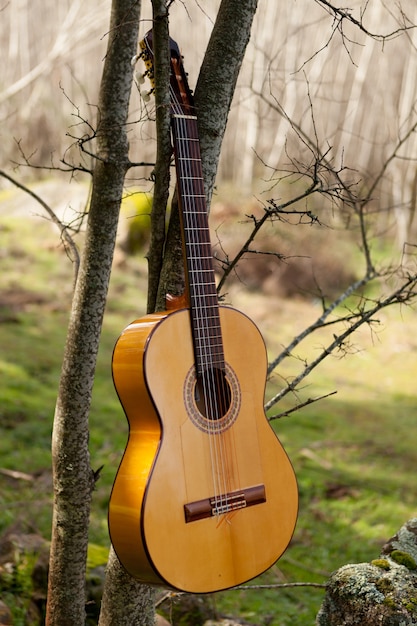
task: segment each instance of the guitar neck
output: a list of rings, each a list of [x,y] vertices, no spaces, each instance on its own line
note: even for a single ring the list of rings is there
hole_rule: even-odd
[[[219,309],[212,255],[207,210],[201,161],[197,122],[197,117],[175,112],[172,116],[172,124],[178,189],[181,209],[188,286],[192,329],[197,373],[201,375],[209,369],[214,367],[224,369],[224,356],[219,314]]]

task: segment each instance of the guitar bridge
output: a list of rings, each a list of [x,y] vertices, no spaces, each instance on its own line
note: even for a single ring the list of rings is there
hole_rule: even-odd
[[[187,523],[211,517],[217,516],[261,503],[266,502],[265,486],[263,484],[252,487],[192,502],[184,505],[185,521]]]

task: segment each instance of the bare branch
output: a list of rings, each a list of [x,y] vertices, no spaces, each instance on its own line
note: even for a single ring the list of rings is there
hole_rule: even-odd
[[[404,23],[396,29],[385,34],[374,33],[366,28],[363,23],[363,19],[365,11],[361,11],[361,16],[360,20],[356,19],[351,13],[351,9],[347,8],[335,7],[332,3],[327,0],[315,0],[316,3],[324,7],[327,12],[331,15],[333,15],[336,21],[336,28],[343,34],[342,26],[344,21],[348,21],[369,37],[378,41],[385,42],[393,39],[405,32],[416,28],[416,25],[412,24],[408,19],[403,12],[402,14]]]
[[[271,363],[268,368],[268,376],[283,360],[283,359],[290,355],[297,345],[306,337],[311,334],[316,330],[323,327],[327,324],[327,320],[330,314],[353,294],[369,283],[372,277],[367,275],[352,284],[336,299],[327,307],[324,310],[317,320],[307,327],[296,337],[293,340]]]
[[[303,587],[307,587],[326,588],[326,583],[301,582],[293,582],[291,583],[282,583],[259,585],[247,585],[237,586],[232,589],[235,590],[254,590],[265,589],[286,588]]]
[[[69,233],[68,225],[61,222],[55,213],[45,201],[33,191],[23,184],[18,181],[2,170],[0,170],[0,176],[1,176],[23,191],[28,194],[38,202],[48,214],[52,222],[57,226],[60,231],[61,237],[66,247],[71,253],[70,257],[74,264],[74,284],[75,284],[78,274],[80,259],[78,248],[73,239]]]
[[[304,407],[316,402],[320,401],[337,393],[337,391],[333,391],[315,398],[309,398],[305,401],[301,402],[290,409],[280,413],[268,417],[269,422],[270,421],[288,416]]]
[[[355,320],[351,320],[347,329],[343,332],[337,335],[333,335],[333,339],[328,346],[323,348],[320,354],[313,360],[283,389],[267,402],[265,406],[266,411],[271,408],[290,392],[295,390],[300,383],[307,377],[309,373],[319,365],[326,357],[343,348],[347,339],[360,327],[365,324],[369,325],[376,321],[373,317],[381,310],[395,304],[411,304],[417,297],[417,274],[411,274],[406,276],[404,281],[399,287],[386,297],[376,301],[372,307],[367,310],[363,307],[358,309]],[[291,353],[287,349],[282,355],[287,356]],[[305,337],[308,333],[305,332],[301,334]]]
[[[222,259],[218,258],[223,267],[224,271],[217,288],[219,294],[220,293],[229,275],[235,270],[238,263],[246,254],[251,253],[259,254],[263,251],[254,250],[250,247],[264,224],[269,221],[278,220],[285,220],[288,215],[296,215],[300,217],[300,222],[303,217],[307,217],[309,223],[313,223],[318,222],[318,218],[309,211],[289,210],[287,209],[301,200],[306,198],[317,190],[314,180],[310,187],[302,193],[288,201],[278,205],[273,199],[268,201],[269,206],[264,206],[264,213],[262,217],[258,219],[254,214],[247,216],[253,223],[253,228],[249,235],[234,258],[230,261],[225,257]],[[280,259],[286,258],[278,253],[273,253]],[[265,254],[271,254],[270,251]]]

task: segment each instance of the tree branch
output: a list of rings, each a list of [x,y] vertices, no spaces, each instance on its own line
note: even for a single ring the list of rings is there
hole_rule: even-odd
[[[271,421],[275,419],[279,419],[288,416],[304,407],[316,402],[320,401],[337,393],[337,390],[332,392],[328,393],[315,398],[309,398],[305,401],[298,404],[292,408],[278,414],[272,415],[273,416],[268,416],[268,420]]]
[[[416,25],[412,24],[408,25],[405,24],[396,29],[385,34],[374,33],[366,28],[363,23],[363,12],[361,15],[361,19],[359,20],[352,15],[351,10],[347,8],[335,7],[332,3],[327,0],[315,0],[316,3],[324,7],[329,14],[333,15],[337,22],[337,29],[342,32],[342,24],[345,20],[351,23],[366,35],[375,40],[385,42],[397,37],[406,31],[411,30],[416,28]],[[402,14],[404,21],[409,21],[404,14]]]
[[[271,589],[284,588],[307,587],[326,588],[326,583],[301,582],[293,582],[291,583],[282,583],[259,585],[247,585],[237,586],[232,589],[235,590],[248,590]]]
[[[60,221],[56,214],[46,202],[32,190],[12,177],[2,170],[0,170],[0,176],[1,176],[26,193],[36,200],[48,214],[51,220],[58,228],[60,232],[62,241],[71,254],[70,257],[74,265],[74,280],[73,278],[74,286],[77,279],[80,262],[80,258],[78,248],[75,242],[69,233],[69,226]]]
[[[346,340],[361,326],[365,323],[369,325],[377,320],[372,319],[378,312],[394,304],[412,303],[417,297],[417,274],[411,274],[406,277],[405,282],[388,296],[378,301],[368,310],[358,310],[356,317],[356,321],[351,321],[349,327],[343,332],[337,335],[333,335],[334,339],[328,346],[324,348],[317,358],[312,361],[283,389],[267,402],[265,406],[265,412],[271,408],[290,392],[295,390],[298,385],[307,377],[309,373],[319,365],[325,358],[344,346]],[[282,355],[288,356],[290,353],[287,348]],[[303,336],[305,337],[307,333],[304,331]],[[343,318],[339,321],[344,321]]]

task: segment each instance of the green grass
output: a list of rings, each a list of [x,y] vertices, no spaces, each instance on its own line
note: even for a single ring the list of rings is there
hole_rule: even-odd
[[[290,548],[272,569],[250,585],[296,582],[324,583],[330,572],[348,562],[368,561],[378,556],[382,544],[410,517],[417,514],[415,474],[417,451],[415,444],[415,348],[412,311],[383,313],[379,336],[363,331],[357,338],[358,351],[344,358],[329,357],[301,393],[301,399],[335,390],[339,393],[273,424],[295,468],[300,490],[299,520]],[[28,475],[17,479],[0,472],[0,532],[18,520],[40,531],[46,537],[50,537],[52,489],[50,466],[50,438],[70,301],[72,278],[72,265],[58,245],[58,236],[52,226],[38,219],[21,220],[0,218],[0,246],[3,270],[0,276],[0,460],[1,469]],[[90,541],[106,549],[109,544],[107,529],[107,505],[111,486],[126,443],[127,423],[112,385],[110,364],[113,345],[121,329],[145,311],[146,262],[137,257],[114,269],[103,331],[90,416],[91,433],[90,442],[92,468],[104,467],[93,498]],[[265,590],[251,589],[214,594],[209,600],[219,613],[234,615],[258,625],[313,625],[324,591],[313,587],[278,587]],[[242,295],[235,300],[259,320],[271,356],[320,312],[312,305],[293,301],[275,306],[268,297]],[[284,377],[293,375],[302,362],[289,358],[267,388],[270,397]],[[311,358],[325,342],[325,336],[313,337],[296,351],[302,358]],[[297,398],[287,396],[280,409],[290,408]],[[17,303],[9,295],[20,293]]]

